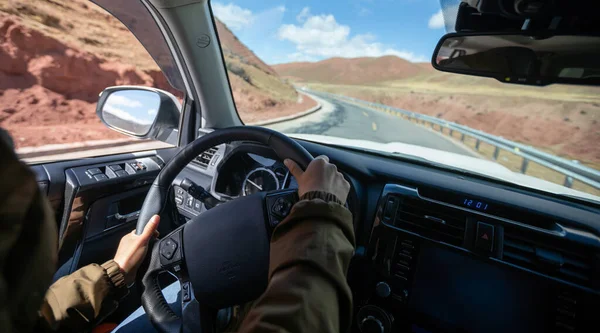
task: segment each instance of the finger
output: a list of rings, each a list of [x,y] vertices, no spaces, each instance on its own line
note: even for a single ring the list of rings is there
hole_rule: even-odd
[[[316,157],[316,159],[322,159],[326,161],[327,162],[329,162],[329,160],[328,156],[324,155],[319,155],[321,156]]]
[[[290,159],[286,159],[285,158],[284,163],[289,170],[292,175],[297,179],[298,179],[303,175],[304,171],[299,167],[297,163]]]
[[[160,222],[160,216],[158,215],[154,215],[146,225],[141,236],[145,240],[149,240],[157,229]]]

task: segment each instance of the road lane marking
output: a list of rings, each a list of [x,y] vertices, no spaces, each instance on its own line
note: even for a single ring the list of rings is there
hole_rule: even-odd
[[[373,131],[377,131],[377,125],[374,121],[372,124],[372,129]]]
[[[368,113],[364,111],[362,112],[365,117],[369,117]]]

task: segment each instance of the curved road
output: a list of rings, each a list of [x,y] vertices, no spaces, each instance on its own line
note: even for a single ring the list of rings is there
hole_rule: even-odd
[[[284,123],[267,126],[273,129],[286,133],[313,134],[332,136],[351,139],[365,140],[384,143],[399,142],[431,148],[471,156],[475,156],[467,148],[438,133],[393,115],[329,98],[310,96],[322,103],[322,110],[312,115]]]
[[[334,99],[321,97],[310,94],[312,98],[318,101],[322,106],[321,110],[309,115],[296,119],[276,124],[265,126],[284,133],[313,134],[385,143],[394,142],[400,142],[471,156],[477,156],[466,147],[445,137],[438,133],[395,116],[382,112],[339,101]],[[142,142],[136,141],[125,147],[119,144],[113,147],[88,146],[82,151],[71,147],[39,153],[21,158],[29,163],[63,159],[73,159],[93,156],[113,154],[125,151],[138,151],[162,148],[170,146],[159,142]]]

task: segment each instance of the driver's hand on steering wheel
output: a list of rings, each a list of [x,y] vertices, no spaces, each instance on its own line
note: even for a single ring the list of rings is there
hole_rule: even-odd
[[[158,233],[157,229],[161,218],[157,215],[154,215],[146,225],[142,234],[137,235],[134,230],[130,233],[124,236],[121,240],[114,258],[114,261],[118,264],[124,275],[126,284],[130,284],[134,281],[138,269],[145,257],[148,249],[148,242],[154,237],[158,237]]]
[[[289,169],[291,174],[296,178],[298,185],[298,195],[301,197],[306,193],[314,191],[322,191],[332,194],[342,202],[346,202],[347,197],[350,189],[350,185],[345,179],[334,164],[329,163],[329,157],[322,155],[314,159],[304,172],[295,162],[290,159],[285,159],[284,163]]]

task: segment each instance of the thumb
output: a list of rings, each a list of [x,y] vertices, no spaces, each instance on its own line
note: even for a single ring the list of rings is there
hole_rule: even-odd
[[[144,228],[143,232],[141,235],[144,241],[148,241],[155,233],[157,229],[160,222],[160,216],[158,215],[154,215],[149,221]]]
[[[285,158],[284,163],[289,170],[292,175],[297,179],[298,179],[303,175],[304,171],[299,167],[297,163],[290,159],[286,159]]]

